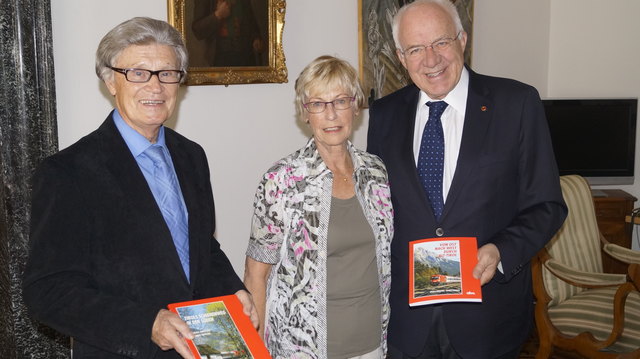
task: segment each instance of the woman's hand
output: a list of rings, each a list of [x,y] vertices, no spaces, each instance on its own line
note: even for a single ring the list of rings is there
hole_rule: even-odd
[[[253,324],[254,328],[258,329],[259,325],[259,318],[256,306],[254,304],[253,299],[250,293],[245,290],[238,290],[235,294],[243,305],[243,310],[244,314],[248,316]]]
[[[264,326],[266,311],[266,291],[267,281],[271,271],[272,265],[270,264],[259,262],[247,256],[245,263],[245,268],[244,283],[247,288],[252,294],[259,320],[258,330],[261,337],[264,337]]]

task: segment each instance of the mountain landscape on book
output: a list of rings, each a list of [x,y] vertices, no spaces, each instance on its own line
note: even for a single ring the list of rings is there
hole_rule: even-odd
[[[186,321],[194,333],[195,337],[193,341],[200,355],[210,358],[236,358],[251,359],[252,357],[241,335],[228,312],[223,302],[215,302],[211,303],[178,308],[178,312],[182,318]]]
[[[438,274],[443,274],[455,276],[460,276],[460,262],[448,259],[444,257],[439,256],[439,254],[422,247],[418,247],[415,249],[414,256],[415,262],[419,262],[431,268],[440,270]]]
[[[456,294],[461,293],[460,262],[456,260],[449,259],[443,256],[438,251],[430,250],[424,246],[416,246],[414,249],[414,293],[415,298],[446,294]]]

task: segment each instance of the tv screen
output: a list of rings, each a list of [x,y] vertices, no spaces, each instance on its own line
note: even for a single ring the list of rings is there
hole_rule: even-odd
[[[577,174],[586,178],[590,184],[601,185],[624,184],[633,184],[636,134],[637,104],[637,99],[545,99],[543,102],[560,175]]]

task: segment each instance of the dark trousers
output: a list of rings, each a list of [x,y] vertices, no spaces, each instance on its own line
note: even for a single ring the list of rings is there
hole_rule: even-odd
[[[451,345],[445,329],[441,305],[434,308],[431,324],[431,329],[428,336],[422,353],[415,357],[409,356],[396,348],[389,343],[388,350],[388,354],[387,359],[463,359],[454,350]],[[519,348],[512,352],[499,356],[493,359],[517,359],[521,350]]]

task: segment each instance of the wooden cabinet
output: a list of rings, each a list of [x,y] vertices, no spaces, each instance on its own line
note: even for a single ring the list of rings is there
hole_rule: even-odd
[[[613,189],[608,189],[604,190],[596,190],[592,191],[597,221],[600,231],[609,242],[617,244],[626,248],[631,248],[633,225],[625,221],[625,216],[630,215],[634,207],[634,203],[637,199],[625,191]],[[614,259],[607,254],[603,252],[602,256],[604,272],[617,273],[627,273],[627,265]]]

